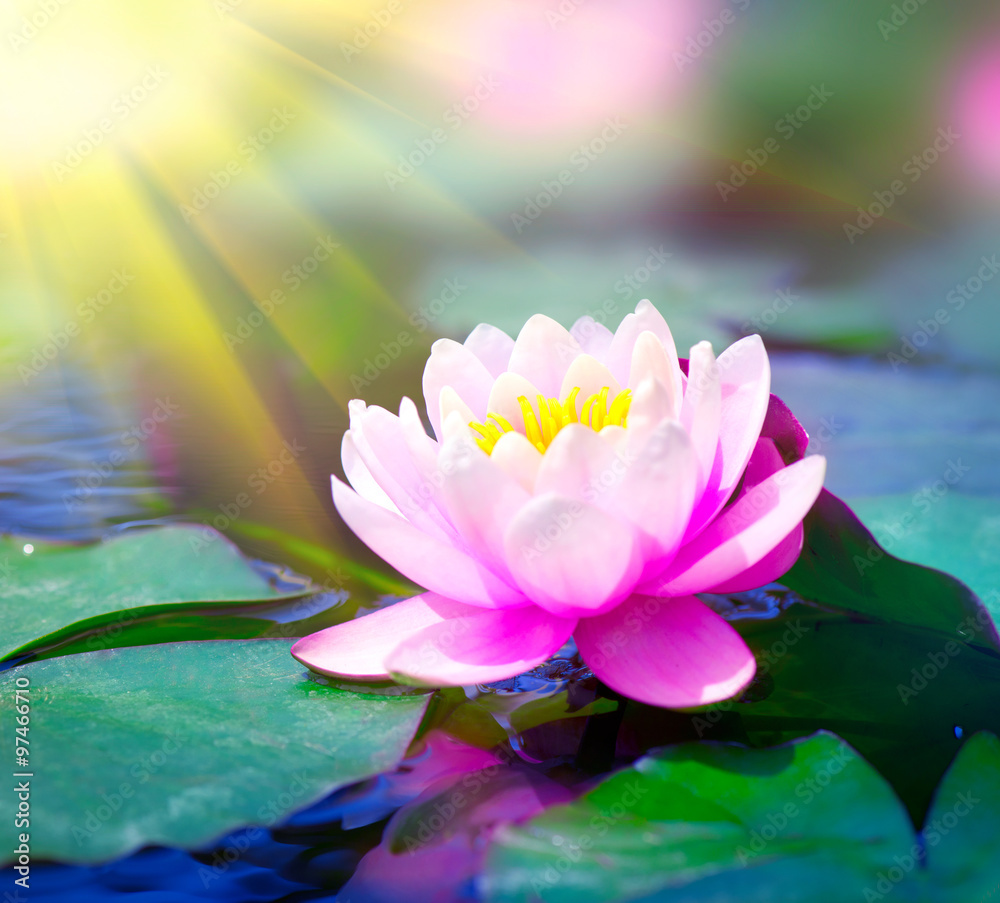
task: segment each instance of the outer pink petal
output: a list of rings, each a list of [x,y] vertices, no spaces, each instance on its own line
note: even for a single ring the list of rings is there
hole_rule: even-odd
[[[439,339],[434,343],[423,373],[423,390],[428,418],[438,439],[442,438],[439,394],[445,386],[452,386],[479,419],[484,419],[487,413],[487,403],[494,379],[490,372],[480,359],[468,348],[450,339]]]
[[[745,469],[743,485],[739,497],[741,497],[750,489],[785,467],[785,463],[774,441],[768,438],[763,437],[758,439]]]
[[[366,407],[351,401],[351,432],[359,455],[377,481],[403,516],[421,530],[448,541],[454,536],[454,531],[446,516],[436,504],[433,457],[425,454],[414,455],[402,421],[399,417],[378,406]]]
[[[360,496],[386,509],[398,514],[399,509],[374,478],[369,469],[358,453],[351,431],[349,429],[344,435],[342,441],[342,462],[345,473],[350,484]]]
[[[611,688],[638,701],[657,706],[680,708],[711,703],[734,696],[753,679],[756,668],[754,656],[737,632],[723,619],[693,596],[662,598],[635,595],[607,614],[581,620],[574,633],[581,656],[599,678]]]
[[[509,678],[544,662],[568,640],[576,624],[576,620],[556,617],[533,605],[521,608],[501,611],[475,610],[428,627],[402,642],[386,659],[386,665],[396,679],[404,682],[432,686],[458,686],[482,683]]]
[[[420,586],[472,605],[493,608],[522,605],[526,602],[522,595],[483,565],[464,552],[440,539],[428,535],[398,515],[362,498],[334,476],[332,482],[334,503],[343,520],[361,540],[399,572]]]
[[[385,659],[399,644],[426,628],[444,621],[483,611],[483,609],[463,604],[434,593],[425,593],[399,602],[368,615],[318,631],[296,642],[291,649],[292,656],[319,673],[362,679],[388,679],[391,673],[385,666]]]
[[[703,591],[721,585],[760,561],[791,533],[795,526],[801,522],[821,490],[825,471],[825,459],[820,456],[811,456],[782,469],[754,487],[728,508],[694,540],[683,546],[657,588],[657,594],[677,595]]]
[[[749,568],[707,591],[714,593],[723,593],[740,592],[760,587],[779,579],[794,565],[802,550],[804,539],[804,530],[802,524],[798,524],[791,533],[757,563]]]
[[[606,362],[609,368],[622,385],[628,385],[634,347],[639,336],[646,331],[652,332],[660,339],[669,358],[676,364],[678,358],[675,343],[669,328],[661,313],[647,300],[641,300],[636,308],[635,313],[627,315],[617,329],[607,354]]]
[[[793,565],[801,551],[804,535],[801,522],[770,552],[754,565],[717,586],[710,588],[708,592],[738,592],[759,587],[778,579]],[[739,497],[734,502],[742,498],[754,487],[785,467],[784,461],[773,440],[760,437],[747,464]]]
[[[536,314],[529,319],[518,335],[508,368],[512,372],[522,375],[533,384],[547,397],[556,397],[560,390],[563,377],[571,361],[583,351],[578,343],[564,327],[547,316]]]
[[[768,408],[770,393],[770,371],[768,358],[760,337],[752,335],[738,341],[724,351],[717,361],[721,379],[721,406],[718,445],[720,468],[703,495],[693,517],[688,537],[692,537],[721,510],[741,477],[760,434]]]
[[[585,316],[578,319],[573,325],[570,330],[571,335],[577,340],[584,352],[606,363],[608,354],[613,338],[613,333],[605,326],[597,322],[591,316]]]
[[[520,588],[531,600],[551,613],[564,617],[576,617],[608,610],[630,593],[640,573],[641,562],[634,530],[631,526],[579,500],[549,493],[536,498],[527,504],[513,520],[505,538],[507,563]]]
[[[514,348],[514,341],[507,333],[492,325],[483,323],[476,326],[464,342],[464,346],[474,354],[486,367],[492,376],[496,377],[508,369],[509,361]]]

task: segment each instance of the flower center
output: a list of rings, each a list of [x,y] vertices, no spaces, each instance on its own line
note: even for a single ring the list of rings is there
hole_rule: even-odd
[[[603,427],[611,425],[627,427],[627,417],[631,401],[631,389],[625,389],[618,393],[609,404],[610,387],[603,387],[600,391],[589,396],[582,403],[578,418],[576,400],[581,388],[575,386],[561,403],[557,398],[546,398],[541,394],[537,394],[537,414],[526,396],[518,397],[524,423],[523,433],[543,454],[557,433],[566,425],[578,422],[599,432]],[[504,417],[495,413],[489,413],[484,423],[470,422],[469,426],[479,434],[476,441],[487,454],[491,454],[497,442],[504,433],[523,431],[516,428]]]

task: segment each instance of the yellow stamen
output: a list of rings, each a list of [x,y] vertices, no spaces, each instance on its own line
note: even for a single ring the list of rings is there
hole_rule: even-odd
[[[578,417],[577,410],[577,398],[581,388],[575,386],[563,401],[538,394],[536,401],[537,413],[525,395],[517,399],[522,414],[523,430],[513,425],[504,417],[495,413],[488,414],[485,423],[470,422],[469,426],[478,434],[476,441],[487,454],[491,454],[497,442],[505,433],[520,432],[541,452],[545,452],[558,432],[568,424],[578,422],[597,431],[608,425],[627,426],[627,417],[631,401],[631,391],[627,389],[620,392],[609,403],[610,387],[605,387],[584,399]]]
[[[525,434],[530,441],[543,452],[545,448],[540,427],[535,415],[526,396],[519,396],[518,401],[521,408],[525,426]]]

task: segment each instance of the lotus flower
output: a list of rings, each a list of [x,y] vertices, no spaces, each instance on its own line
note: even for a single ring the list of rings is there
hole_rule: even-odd
[[[770,400],[770,366],[760,336],[744,337],[715,358],[709,342],[695,344],[684,367],[665,321],[652,304],[643,300],[613,333],[587,316],[568,330],[541,314],[529,319],[515,341],[494,326],[479,325],[463,344],[445,339],[435,342],[422,379],[427,415],[437,439],[427,435],[414,402],[404,397],[398,415],[355,399],[349,404],[350,428],[343,438],[342,461],[349,485],[333,478],[333,501],[346,523],[372,550],[427,592],[299,640],[291,652],[300,662],[321,673],[365,680],[389,679],[427,686],[471,685],[505,679],[541,664],[573,636],[584,662],[612,689],[645,703],[667,707],[687,707],[725,699],[740,691],[755,674],[755,658],[737,632],[694,594],[752,589],[779,578],[796,560],[803,542],[802,520],[821,490],[826,460],[814,455],[787,465],[772,438],[761,435]]]

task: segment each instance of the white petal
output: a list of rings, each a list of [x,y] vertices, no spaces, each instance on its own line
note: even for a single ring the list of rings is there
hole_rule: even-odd
[[[464,346],[470,350],[483,363],[494,378],[507,370],[510,358],[514,348],[514,341],[507,333],[492,325],[483,323],[476,326],[464,342]]]
[[[519,374],[534,384],[547,397],[555,396],[559,392],[563,376],[573,359],[583,352],[579,344],[564,327],[551,318],[537,314],[529,319],[518,336],[508,367],[509,371]]]
[[[659,338],[650,331],[645,331],[637,338],[633,351],[628,385],[634,388],[640,386],[648,377],[658,381],[666,391],[670,407],[667,417],[678,418],[682,399],[682,375],[675,353],[671,356]]]
[[[495,445],[491,456],[496,464],[517,481],[528,493],[533,493],[538,472],[543,460],[543,455],[522,433],[510,432],[502,435]]]
[[[536,494],[554,492],[566,497],[589,501],[600,506],[600,496],[621,479],[625,466],[616,453],[614,446],[589,427],[579,424],[569,424],[557,433],[543,456],[535,485]]]
[[[513,427],[519,431],[524,431],[524,417],[518,398],[523,395],[527,398],[533,409],[537,407],[537,397],[539,390],[525,377],[515,373],[509,372],[500,375],[494,383],[488,399],[488,412],[497,414],[508,420]]]
[[[521,589],[535,603],[555,615],[568,618],[597,614],[611,609],[631,592],[641,568],[633,528],[586,503],[550,493],[537,497],[522,508],[509,527],[505,541],[507,563]]]
[[[462,441],[448,441],[439,458],[443,484],[442,492],[447,504],[450,519],[462,540],[476,557],[486,561],[493,571],[507,579],[511,579],[504,560],[504,533],[515,515],[531,498],[529,492],[503,470],[478,446]]]
[[[701,341],[690,350],[689,374],[681,410],[681,422],[690,435],[699,466],[698,495],[702,492],[709,481],[715,462],[718,443],[721,408],[721,392],[720,373],[710,343]]]
[[[558,396],[563,401],[574,387],[580,387],[576,399],[576,411],[579,416],[583,403],[588,396],[599,392],[605,387],[609,387],[609,403],[621,390],[621,386],[604,364],[587,354],[581,354],[573,360],[566,372]]]
[[[440,339],[433,344],[430,356],[425,366],[422,384],[427,414],[436,435],[441,439],[440,395],[445,386],[451,386],[476,415],[475,419],[481,420],[487,415],[486,404],[494,379],[486,367],[472,351],[451,339]]]
[[[606,361],[613,338],[613,333],[605,326],[588,315],[580,318],[574,323],[570,330],[571,335],[576,339],[584,352],[602,361]]]
[[[394,513],[399,514],[399,509],[374,478],[358,453],[350,429],[344,433],[342,444],[342,462],[345,474],[350,484],[360,496]]]
[[[637,306],[634,314],[627,315],[617,329],[607,355],[606,362],[613,373],[623,382],[628,380],[634,347],[639,336],[646,331],[651,331],[659,338],[668,355],[676,360],[677,355],[674,341],[668,326],[659,311],[647,300],[641,300]]]
[[[653,431],[666,420],[676,418],[674,401],[666,388],[654,376],[648,376],[634,388],[627,420],[627,445],[630,450],[637,451],[645,445]]]

